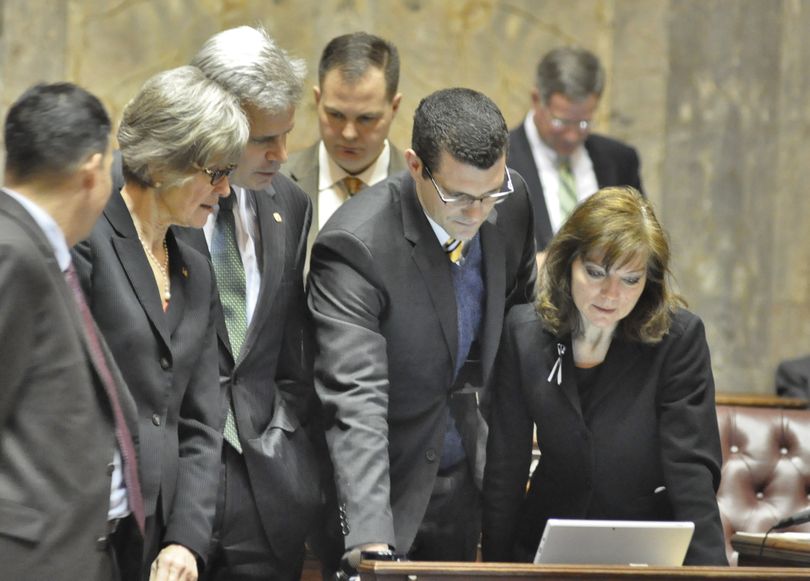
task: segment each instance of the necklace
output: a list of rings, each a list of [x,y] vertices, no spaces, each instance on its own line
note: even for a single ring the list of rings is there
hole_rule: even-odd
[[[149,261],[158,269],[162,276],[164,281],[162,298],[166,303],[171,299],[170,286],[170,279],[168,273],[169,254],[168,251],[167,241],[165,237],[163,239],[164,260],[161,264],[154,255],[149,247],[144,241],[139,232],[137,232],[139,240],[140,241]]]

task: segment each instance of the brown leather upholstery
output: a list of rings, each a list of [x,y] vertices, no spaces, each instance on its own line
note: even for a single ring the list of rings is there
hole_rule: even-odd
[[[717,405],[717,410],[723,454],[722,480],[717,496],[723,524],[730,564],[737,565],[737,555],[730,545],[730,538],[736,532],[765,532],[780,519],[810,507],[810,410]],[[810,523],[785,530],[810,532]]]

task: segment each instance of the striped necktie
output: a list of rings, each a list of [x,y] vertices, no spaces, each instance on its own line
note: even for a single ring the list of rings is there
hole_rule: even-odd
[[[219,199],[219,208],[211,245],[211,257],[215,273],[233,358],[237,360],[247,332],[246,307],[246,286],[244,269],[236,238],[235,222],[233,208],[234,193],[232,189],[228,197]],[[229,397],[226,419],[223,435],[225,440],[238,452],[242,452],[233,410],[232,397]]]
[[[576,183],[570,167],[570,160],[566,158],[561,158],[558,164],[559,186],[559,202],[562,220],[567,219],[576,206],[578,201]]]
[[[445,243],[443,247],[445,252],[450,260],[455,264],[459,264],[461,260],[464,245],[463,241],[452,238],[449,238]]]

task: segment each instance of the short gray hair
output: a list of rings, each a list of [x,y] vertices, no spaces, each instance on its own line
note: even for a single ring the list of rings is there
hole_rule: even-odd
[[[118,140],[123,160],[124,177],[149,187],[156,187],[157,175],[165,188],[182,183],[194,169],[213,165],[224,166],[238,161],[249,137],[248,121],[237,99],[205,76],[196,67],[184,66],[159,73],[148,79],[137,95],[126,105],[118,132]]]
[[[536,83],[543,102],[547,104],[553,94],[558,93],[575,102],[581,101],[593,94],[600,97],[604,88],[605,78],[605,72],[599,60],[594,54],[587,50],[575,47],[560,47],[552,50],[546,54],[538,64],[537,69]]]
[[[271,115],[282,113],[300,102],[306,73],[306,66],[303,60],[290,57],[287,52],[280,48],[262,27],[241,26],[223,31],[208,39],[191,61],[191,65],[199,68],[208,77],[217,82],[241,101],[243,105],[249,105]]]

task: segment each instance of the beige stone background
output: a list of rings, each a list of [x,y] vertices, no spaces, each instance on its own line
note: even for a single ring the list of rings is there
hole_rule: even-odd
[[[558,44],[581,44],[599,54],[608,70],[608,84],[598,115],[598,130],[634,144],[641,153],[643,182],[672,238],[678,287],[706,323],[719,391],[772,392],[774,368],[780,359],[810,352],[810,199],[804,194],[810,127],[810,0],[64,0],[0,0],[0,116],[23,90],[37,81],[71,80],[98,94],[116,118],[144,80],[159,70],[185,64],[205,39],[221,29],[242,24],[263,24],[288,51],[307,60],[313,85],[320,49],[333,36],[361,28],[393,40],[401,51],[403,104],[391,132],[394,143],[408,146],[411,115],[421,96],[445,86],[469,86],[487,93],[500,105],[510,126],[520,123],[527,107],[535,63],[543,52]],[[318,133],[309,89],[300,108],[290,146],[295,150],[312,142]]]

